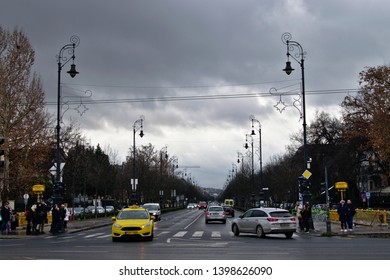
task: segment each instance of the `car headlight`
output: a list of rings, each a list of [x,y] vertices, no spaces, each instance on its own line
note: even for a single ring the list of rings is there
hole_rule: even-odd
[[[147,222],[149,223],[143,225],[142,228],[150,227],[151,226],[151,222]]]
[[[121,226],[119,224],[115,223],[113,225],[114,228],[121,228]]]

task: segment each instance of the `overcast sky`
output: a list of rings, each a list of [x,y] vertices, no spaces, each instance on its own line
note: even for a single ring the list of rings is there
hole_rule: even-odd
[[[390,56],[390,0],[361,1],[357,0],[278,0],[88,0],[1,0],[0,25],[7,29],[21,28],[29,39],[36,53],[34,69],[42,78],[46,95],[49,111],[55,114],[57,95],[57,56],[61,48],[68,43],[73,34],[81,39],[76,51],[75,65],[80,73],[73,80],[67,75],[68,65],[62,71],[63,96],[83,96],[86,90],[92,92],[92,97],[83,100],[88,109],[82,116],[72,109],[64,113],[64,122],[75,120],[92,145],[109,146],[118,153],[118,162],[124,161],[133,142],[133,124],[142,114],[144,118],[144,138],[136,137],[136,146],[151,143],[158,151],[166,146],[170,157],[176,156],[180,166],[201,166],[187,171],[199,186],[222,188],[233,165],[237,160],[237,152],[245,153],[245,134],[251,132],[250,114],[262,123],[263,168],[272,156],[283,154],[292,134],[302,131],[299,110],[289,107],[281,113],[273,106],[280,100],[291,106],[294,96],[270,95],[270,89],[275,88],[278,92],[299,93],[301,76],[299,63],[291,59],[294,71],[289,77],[282,71],[286,61],[286,48],[281,39],[283,32],[290,32],[293,40],[299,42],[305,50],[306,112],[308,125],[313,119],[316,111],[326,111],[335,116],[340,116],[340,104],[344,97],[358,87],[359,72],[365,67],[388,64]],[[257,134],[254,139],[256,171],[259,169],[258,159],[259,139]],[[340,92],[330,94],[328,90],[336,90]],[[146,98],[161,99],[146,102]],[[71,99],[64,97],[64,102]]]

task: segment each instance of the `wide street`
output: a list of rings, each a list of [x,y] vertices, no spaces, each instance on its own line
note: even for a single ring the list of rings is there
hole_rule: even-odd
[[[347,260],[374,260],[378,259],[385,260],[390,259],[390,242],[385,238],[354,237],[338,236],[327,237],[305,233],[295,233],[292,239],[286,239],[284,235],[269,235],[264,238],[258,238],[254,235],[246,235],[234,236],[231,231],[231,218],[224,224],[218,222],[205,224],[203,211],[186,209],[174,212],[164,213],[161,220],[155,224],[154,241],[146,241],[134,240],[123,242],[112,242],[111,235],[111,226],[106,226],[77,232],[58,235],[45,234],[37,236],[26,236],[22,238],[10,238],[0,239],[0,260],[28,260],[33,259],[56,260],[60,259],[71,260],[151,260],[155,259],[162,260],[240,260],[244,259],[283,260],[336,260],[340,259]]]

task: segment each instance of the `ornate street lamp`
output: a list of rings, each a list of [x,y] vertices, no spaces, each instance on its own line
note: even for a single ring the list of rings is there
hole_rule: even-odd
[[[246,134],[246,142],[244,146],[245,149],[248,149],[249,148],[248,141],[248,137],[250,137],[251,141],[251,160],[252,162],[251,173],[252,181],[254,177],[254,152],[253,148],[254,144],[253,138],[250,134]]]
[[[133,127],[133,178],[131,179],[132,193],[132,203],[135,203],[136,197],[137,188],[138,180],[136,174],[136,153],[135,136],[137,131],[140,130],[139,136],[142,138],[144,136],[143,129],[143,122],[145,118],[144,116],[140,116],[140,118],[134,122]]]
[[[305,53],[302,46],[297,42],[291,40],[292,36],[290,33],[287,32],[282,35],[282,41],[287,47],[287,60],[286,65],[283,71],[285,71],[288,76],[296,69],[293,69],[289,60],[290,57],[294,59],[301,67],[302,89],[302,108],[303,128],[303,132],[304,142],[303,146],[304,156],[304,170],[306,170],[307,160],[307,151],[306,120],[306,115],[305,92],[304,63]],[[299,51],[293,55],[289,52],[297,51],[295,50]]]
[[[262,140],[261,127],[261,123],[252,115],[249,117],[252,123],[252,130],[251,134],[252,136],[256,135],[255,130],[254,124],[256,123],[258,125],[259,139],[259,155],[260,173],[260,187],[261,187],[263,183],[263,179],[262,162]]]
[[[60,143],[61,117],[61,71],[64,66],[70,61],[72,61],[71,68],[67,73],[73,78],[80,73],[76,70],[76,66],[74,63],[75,56],[74,49],[79,45],[80,41],[78,36],[75,35],[70,38],[70,44],[66,44],[61,48],[57,57],[58,65],[58,87],[57,94],[58,92],[57,101],[57,115],[56,138],[56,173],[54,185],[54,189],[55,197],[58,203],[61,203],[63,194],[64,187],[62,182],[61,173]],[[64,54],[66,50],[70,56],[68,59]]]

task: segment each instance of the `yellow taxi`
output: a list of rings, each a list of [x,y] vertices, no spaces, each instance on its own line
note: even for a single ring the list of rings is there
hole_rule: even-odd
[[[113,242],[117,241],[122,238],[131,237],[140,237],[144,238],[149,241],[153,240],[154,222],[154,217],[150,215],[147,209],[135,205],[128,208],[125,208],[120,211],[116,217],[113,217],[114,222],[112,226],[112,240]]]

